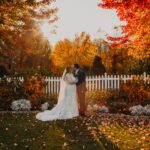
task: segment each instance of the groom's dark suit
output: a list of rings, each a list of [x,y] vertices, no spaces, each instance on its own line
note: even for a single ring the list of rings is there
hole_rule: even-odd
[[[85,83],[85,73],[80,69],[76,72],[75,77],[78,79],[77,86],[83,83],[84,81]]]
[[[77,89],[78,97],[80,105],[80,112],[83,113],[86,111],[87,107],[85,98],[86,86],[85,78],[86,78],[85,74],[80,68],[75,74],[75,76],[78,80],[77,84],[75,85],[77,85]]]

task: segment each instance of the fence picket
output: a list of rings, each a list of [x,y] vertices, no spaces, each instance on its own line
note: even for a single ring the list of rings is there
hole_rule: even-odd
[[[105,85],[105,89],[104,87],[105,91],[107,88],[107,74],[106,72],[104,76],[105,82],[104,81]]]
[[[113,89],[113,84],[114,82],[113,75],[109,76],[111,77],[110,84],[111,82],[111,89]]]
[[[89,91],[93,90],[92,89],[91,83],[92,79],[90,75],[89,78]]]
[[[92,79],[92,90],[96,89],[95,88],[95,76],[93,76]]]
[[[98,77],[96,75],[95,77],[95,89],[98,89],[98,83],[97,80],[98,82]]]
[[[49,80],[48,85],[48,95],[51,95],[53,90],[53,88],[51,84],[53,83],[51,83],[51,79],[52,78],[48,77],[48,82]],[[51,89],[51,87],[52,87],[52,88]]]
[[[104,89],[104,80],[105,82],[104,77],[102,74],[102,84],[101,89]]]
[[[120,87],[120,77],[121,76],[117,75],[117,89],[121,88]]]
[[[100,86],[101,84],[101,79],[99,75],[97,79],[98,85],[98,90],[102,89],[101,88]]]

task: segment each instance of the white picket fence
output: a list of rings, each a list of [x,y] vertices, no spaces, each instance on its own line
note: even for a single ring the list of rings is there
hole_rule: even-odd
[[[126,81],[131,80],[133,77],[133,75],[108,75],[106,72],[104,75],[94,76],[87,76],[86,79],[86,86],[88,91],[101,90],[117,90],[119,89],[121,84],[124,83],[126,83]],[[47,86],[45,90],[46,94],[51,95],[60,93],[59,92],[61,78],[59,77],[46,77],[45,80],[47,82]],[[137,75],[137,76],[145,81],[149,78],[149,75],[146,75],[146,73],[141,74],[143,75]]]
[[[135,75],[108,75],[106,72],[104,75],[94,76],[87,76],[86,79],[86,83],[87,91],[102,90],[117,90],[119,89],[121,84],[124,83],[126,83],[126,81],[131,80]],[[47,85],[45,89],[45,94],[50,95],[58,95],[60,87],[60,83],[61,79],[60,77],[45,77],[44,80],[46,81]],[[135,76],[146,81],[148,80],[146,79],[150,79],[150,75],[148,75],[145,73],[141,74],[143,75],[137,75]],[[19,80],[23,82],[24,80],[24,78],[23,77],[19,77]],[[7,78],[8,81],[12,79],[11,78]]]

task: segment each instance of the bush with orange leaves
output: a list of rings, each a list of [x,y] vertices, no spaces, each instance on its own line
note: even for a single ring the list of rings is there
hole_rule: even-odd
[[[148,78],[145,82],[144,79],[140,76],[133,76],[131,81],[127,81],[126,83],[122,84],[120,91],[120,94],[125,96],[126,98],[127,103],[132,105],[136,105],[140,104],[145,103],[145,104],[150,103],[150,78]]]
[[[10,109],[11,103],[15,100],[22,99],[26,99],[30,100],[32,105],[32,109],[39,109],[40,106],[42,102],[43,101],[47,100],[47,95],[44,94],[44,90],[46,86],[46,82],[43,80],[41,76],[37,75],[33,76],[24,77],[24,82],[20,81],[19,78],[10,78],[10,80],[9,80],[6,78],[2,78],[0,81],[0,110],[12,110]]]
[[[26,92],[26,94],[25,94],[28,99],[32,100],[36,100],[43,96],[45,94],[44,92],[45,86],[46,88],[46,83],[43,78],[39,75],[34,75],[36,76],[32,76],[25,78],[24,83],[24,85],[23,85]]]

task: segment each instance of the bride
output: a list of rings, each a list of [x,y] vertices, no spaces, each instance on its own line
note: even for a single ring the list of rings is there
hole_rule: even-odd
[[[62,78],[60,88],[59,96],[58,98],[58,102],[56,106],[51,110],[47,110],[43,112],[38,113],[36,116],[37,119],[43,121],[55,120],[62,119],[69,119],[78,116],[79,114],[77,101],[76,88],[76,84],[78,80],[74,77],[73,72],[73,68],[69,67],[67,67],[64,72]]]

